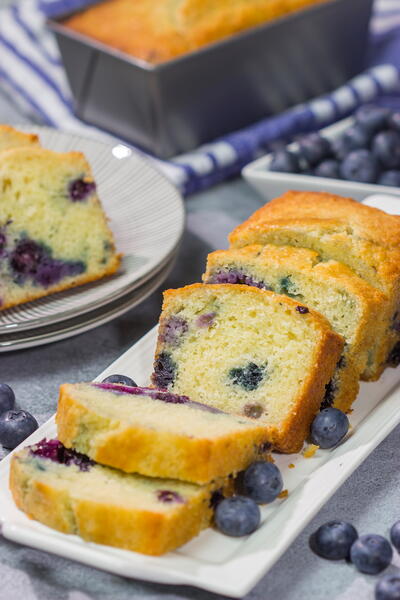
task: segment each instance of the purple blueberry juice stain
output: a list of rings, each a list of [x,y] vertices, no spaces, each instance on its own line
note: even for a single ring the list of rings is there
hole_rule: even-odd
[[[309,309],[307,307],[298,305],[300,306],[296,306],[296,311],[301,314],[305,314],[309,313]]]
[[[212,284],[241,284],[259,288],[272,291],[272,288],[262,281],[255,279],[250,275],[242,271],[235,269],[226,269],[214,272],[208,279],[207,283]]]
[[[207,312],[209,313],[204,313],[198,316],[195,322],[195,325],[199,328],[207,328],[211,327],[214,323],[215,322],[216,312]]]
[[[246,404],[243,409],[243,414],[248,417],[250,418],[257,419],[261,417],[263,413],[263,407],[259,404]]]
[[[171,354],[167,352],[161,352],[156,358],[154,364],[154,371],[152,377],[152,382],[157,388],[166,390],[169,386],[173,384],[176,376],[177,367],[175,363],[172,358]]]
[[[96,463],[85,455],[77,452],[75,450],[64,447],[60,441],[55,439],[49,440],[45,438],[29,448],[30,454],[42,458],[48,459],[54,462],[68,466],[73,465],[77,466],[82,471],[87,471]]]
[[[225,414],[224,412],[216,408],[191,400],[186,396],[174,394],[167,391],[148,387],[131,387],[119,384],[107,383],[99,383],[95,382],[90,385],[95,387],[116,393],[122,394],[139,395],[143,395],[153,399],[172,404],[184,404],[197,409],[216,414]]]
[[[15,283],[22,284],[28,279],[32,279],[33,283],[44,287],[48,287],[57,283],[63,278],[78,275],[84,272],[86,268],[83,262],[79,261],[65,261],[54,259],[51,255],[51,250],[44,245],[27,238],[22,238],[17,243],[9,258],[10,267],[14,275]]]
[[[86,181],[81,178],[70,182],[68,189],[68,194],[70,199],[74,202],[83,201],[91,194],[96,190],[96,185],[94,181]]]
[[[181,341],[181,339],[188,330],[188,323],[184,318],[174,315],[163,321],[161,326],[160,333],[160,338],[161,342],[175,347],[179,345]]]
[[[165,503],[177,503],[184,504],[185,502],[184,498],[179,494],[176,492],[169,490],[157,490],[156,493],[158,501]]]

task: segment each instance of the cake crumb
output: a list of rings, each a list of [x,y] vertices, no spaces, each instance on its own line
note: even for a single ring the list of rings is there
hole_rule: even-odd
[[[305,458],[309,458],[313,457],[316,452],[319,448],[319,446],[314,444],[309,444],[303,451],[302,453]]]
[[[288,465],[289,470],[290,469],[291,469],[295,468],[295,464],[291,463]]]
[[[288,490],[286,489],[282,491],[278,496],[278,498],[283,499],[288,497]]]

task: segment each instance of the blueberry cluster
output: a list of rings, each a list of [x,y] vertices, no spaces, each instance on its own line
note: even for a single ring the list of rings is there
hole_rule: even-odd
[[[28,412],[24,410],[19,410],[15,408],[15,395],[11,387],[4,383],[0,383],[0,442],[6,449],[13,449],[17,446],[38,428],[38,424],[35,418]]]
[[[388,567],[392,560],[393,554],[392,546],[386,538],[380,535],[370,534],[359,536],[357,531],[352,524],[337,520],[328,522],[320,526],[310,537],[309,543],[312,551],[321,557],[330,560],[339,560],[344,559],[353,563],[357,570],[366,574],[376,575]],[[400,575],[389,575],[382,578],[375,587],[375,600],[400,600]],[[390,540],[395,549],[400,553],[400,520],[392,526],[390,533]]]
[[[281,474],[276,464],[260,461],[251,464],[243,473],[239,480],[239,486],[241,494],[220,500],[216,506],[215,515],[215,525],[224,534],[235,537],[240,537],[254,532],[260,524],[261,516],[258,504],[270,503],[274,501],[282,491],[283,483]]]
[[[296,173],[368,183],[400,187],[400,112],[394,112],[385,108],[367,105],[360,108],[355,114],[354,124],[349,127],[337,138],[331,141],[317,133],[311,134],[299,140],[297,151],[285,149],[274,152],[268,170],[281,172]]]

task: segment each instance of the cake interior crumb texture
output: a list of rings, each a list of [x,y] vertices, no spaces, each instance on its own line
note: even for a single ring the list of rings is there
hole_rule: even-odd
[[[291,299],[244,285],[207,285],[195,284],[185,288],[165,292],[152,382],[158,387],[166,387],[173,392],[190,396],[225,411],[258,419],[267,424],[271,443],[283,451],[298,451],[306,437],[311,420],[320,407],[326,385],[330,379],[343,349],[343,338],[333,332],[327,320],[312,311],[298,312],[299,304]]]
[[[167,477],[199,483],[204,483],[245,469],[252,461],[263,458],[268,448],[264,446],[267,440],[263,424],[244,417],[237,417],[180,396],[148,388],[131,388],[114,385],[112,389],[102,389],[100,384],[65,384],[61,386],[56,419],[59,439],[66,446],[86,455],[100,463],[131,472],[135,472],[154,477]]]
[[[4,150],[0,155],[0,307],[4,309],[64,289],[98,279],[116,271],[120,263],[120,258],[115,251],[113,236],[109,228],[96,192],[96,187],[90,167],[82,154],[77,152],[58,153],[33,145]]]
[[[27,447],[12,457],[10,475],[10,487],[17,506],[32,518],[61,532],[80,535],[85,540],[148,554],[159,555],[180,546],[209,525],[212,515],[212,494],[216,489],[224,490],[221,482],[206,486],[198,486],[193,484],[165,479],[149,478],[122,472],[95,464],[82,471],[76,464],[60,464],[49,459],[33,455]]]

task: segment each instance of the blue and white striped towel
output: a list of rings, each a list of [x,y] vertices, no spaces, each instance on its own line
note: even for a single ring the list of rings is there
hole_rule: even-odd
[[[282,138],[287,139],[298,134],[318,129],[348,115],[364,102],[378,101],[400,108],[400,0],[375,0],[374,15],[371,26],[370,69],[331,93],[273,117],[267,118],[251,126],[223,137],[194,151],[166,161],[150,158],[186,195],[210,186],[238,173],[244,165],[266,151],[271,143]],[[44,26],[45,17],[75,9],[94,0],[22,0],[0,10],[0,85],[20,106],[21,110],[33,117],[36,121],[69,131],[109,139],[108,135],[83,123],[73,115],[71,94],[60,59],[58,49],[52,35]]]

